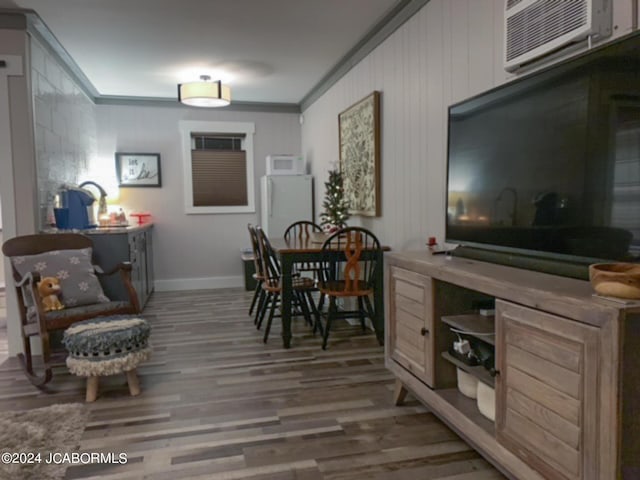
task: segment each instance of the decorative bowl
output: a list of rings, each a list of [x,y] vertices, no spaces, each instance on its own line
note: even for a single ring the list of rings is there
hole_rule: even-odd
[[[609,296],[630,299],[640,299],[640,264],[626,263],[619,263],[609,264],[602,263],[589,265],[589,277],[592,286],[597,293],[604,296]]]

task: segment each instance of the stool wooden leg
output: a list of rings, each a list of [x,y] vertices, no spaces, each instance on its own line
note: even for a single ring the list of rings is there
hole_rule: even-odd
[[[94,402],[97,397],[99,381],[99,376],[92,376],[87,378],[86,389],[86,402]]]
[[[140,387],[138,377],[135,369],[129,371],[126,371],[126,375],[130,393],[132,396],[136,396],[140,394]]]

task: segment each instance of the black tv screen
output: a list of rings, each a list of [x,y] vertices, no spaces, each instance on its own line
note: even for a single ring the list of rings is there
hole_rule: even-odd
[[[446,241],[484,249],[491,249],[589,263],[600,261],[637,261],[640,257],[640,35],[634,34],[566,62],[514,81],[450,107],[448,121],[448,163],[446,232]]]

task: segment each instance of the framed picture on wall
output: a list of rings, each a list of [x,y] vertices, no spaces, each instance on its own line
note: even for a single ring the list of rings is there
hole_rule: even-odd
[[[160,154],[156,153],[127,153],[119,152],[115,154],[117,179],[120,187],[161,187],[161,175]]]
[[[349,211],[350,215],[381,216],[380,182],[380,92],[374,91],[338,115],[339,133],[340,167],[342,174],[344,195],[349,204]]]

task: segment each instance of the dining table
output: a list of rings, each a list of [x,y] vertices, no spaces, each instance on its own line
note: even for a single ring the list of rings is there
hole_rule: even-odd
[[[280,260],[282,285],[281,304],[282,338],[284,349],[290,348],[292,336],[291,328],[293,292],[292,279],[295,263],[319,263],[322,259],[322,251],[323,241],[330,235],[315,233],[309,236],[271,239],[271,243]],[[381,250],[363,250],[362,254],[363,258],[372,255],[376,256],[376,268],[374,276],[374,291],[373,295],[374,317],[372,323],[379,345],[384,345],[384,274],[383,253],[390,250],[390,246],[381,246]],[[339,259],[344,256],[344,251],[336,251],[336,258]]]

